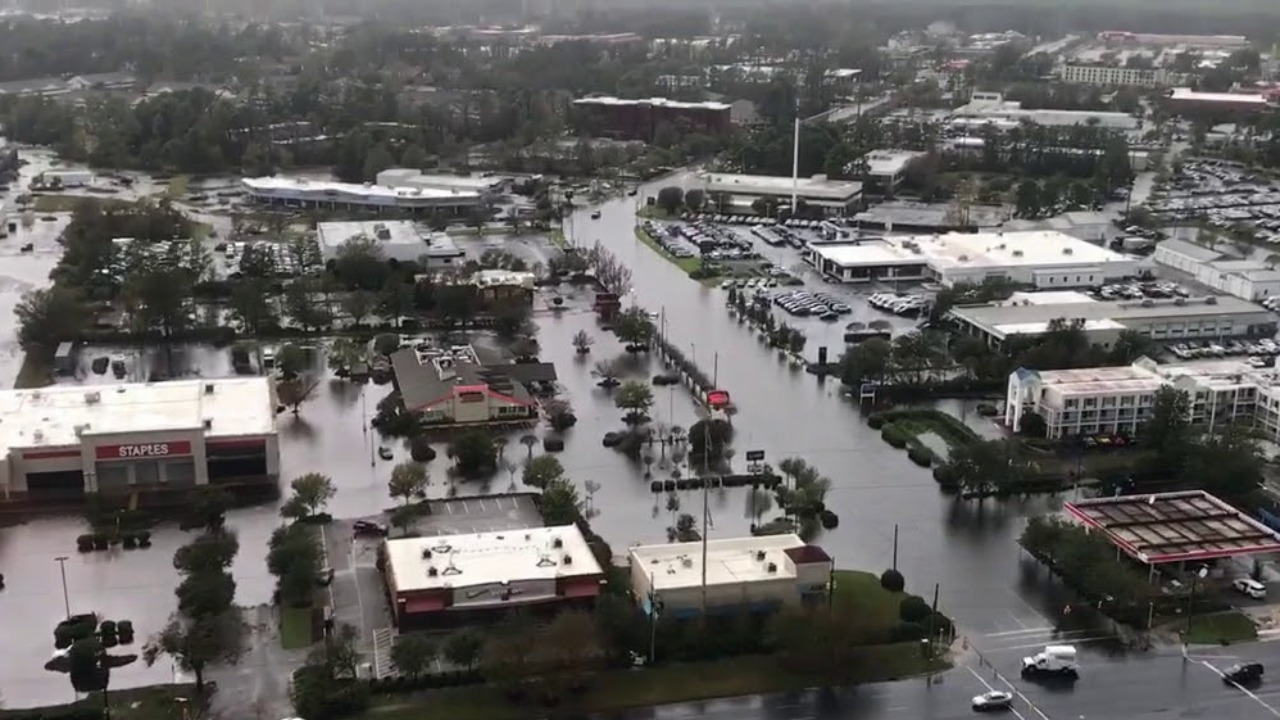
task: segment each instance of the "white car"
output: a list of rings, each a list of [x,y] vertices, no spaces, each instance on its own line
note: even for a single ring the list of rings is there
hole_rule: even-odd
[[[973,710],[979,712],[1003,710],[1007,710],[1012,707],[1013,699],[1013,695],[1008,692],[995,690],[976,696],[972,700],[972,706]]]
[[[1239,592],[1251,598],[1258,600],[1262,600],[1266,598],[1267,592],[1266,587],[1259,582],[1250,578],[1245,577],[1233,580],[1233,588]]]

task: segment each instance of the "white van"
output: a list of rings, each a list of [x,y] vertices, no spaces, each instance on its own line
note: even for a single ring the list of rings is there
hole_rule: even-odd
[[[1258,600],[1262,600],[1266,598],[1267,591],[1265,586],[1259,582],[1250,578],[1237,578],[1233,583],[1233,588],[1239,592],[1251,598]]]

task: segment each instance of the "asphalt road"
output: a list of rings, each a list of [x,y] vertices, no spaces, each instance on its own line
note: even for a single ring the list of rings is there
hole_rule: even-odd
[[[960,667],[933,678],[848,688],[664,706],[605,716],[599,720],[854,720],[966,720],[976,717],[970,706],[972,697],[992,689],[1015,692],[1015,704],[1011,712],[1000,716],[1017,720],[1258,720],[1280,717],[1280,680],[1264,683],[1248,691],[1225,683],[1217,671],[1243,659],[1260,660],[1273,670],[1280,670],[1280,644],[1265,643],[1195,652],[1185,660],[1177,647],[1126,655],[1105,644],[1086,641],[1080,644],[1082,669],[1080,678],[1075,684],[1028,683],[1017,677],[1020,658],[1028,649],[996,649],[968,656]]]

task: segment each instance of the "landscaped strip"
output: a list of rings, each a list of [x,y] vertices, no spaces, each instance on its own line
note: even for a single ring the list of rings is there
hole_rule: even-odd
[[[945,459],[921,440],[920,435],[924,433],[934,433],[952,449],[982,440],[979,435],[960,420],[940,410],[923,408],[907,408],[878,412],[868,417],[868,425],[874,429],[881,429],[881,438],[895,448],[906,448],[910,460],[923,467],[944,463]]]
[[[674,264],[687,274],[701,267],[702,263],[701,259],[697,257],[679,258],[670,253],[641,227],[637,226],[635,230],[636,237],[648,247]]]
[[[595,677],[586,693],[572,706],[575,712],[588,713],[605,712],[672,703],[746,695],[802,690],[814,686],[813,677],[796,674],[786,669],[773,656],[748,656],[703,663],[681,664],[643,670],[620,670],[601,673]],[[510,703],[501,691],[489,686],[470,686],[425,692],[410,699],[391,697],[384,704],[375,704],[363,717],[373,720],[522,720],[531,717],[531,708]],[[944,661],[925,662],[919,642],[864,647],[859,663],[849,669],[848,683],[885,681],[945,669]]]
[[[1253,620],[1243,613],[1235,610],[1203,615],[1198,615],[1191,618],[1191,628],[1186,637],[1187,644],[1207,644],[1222,645],[1241,642],[1249,642],[1257,639],[1257,627]]]

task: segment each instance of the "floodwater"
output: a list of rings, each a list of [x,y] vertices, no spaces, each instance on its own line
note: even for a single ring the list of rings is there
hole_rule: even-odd
[[[826,504],[840,516],[840,526],[816,538],[842,567],[880,571],[892,564],[895,526],[899,528],[898,564],[913,591],[925,595],[939,583],[943,607],[976,632],[1014,632],[1047,625],[1040,608],[1060,607],[1022,579],[1015,541],[1025,515],[1054,508],[1054,499],[985,506],[957,503],[939,493],[929,473],[881,441],[834,379],[821,380],[787,364],[726,312],[725,292],[699,285],[634,238],[634,198],[623,198],[603,205],[601,219],[592,221],[584,208],[567,229],[583,245],[599,240],[633,270],[633,299],[650,311],[663,313],[667,337],[709,372],[716,365],[720,387],[730,392],[737,407],[734,467],[743,469],[747,450],[764,450],[770,463],[797,456],[817,466],[834,483]],[[0,664],[0,681],[10,708],[70,699],[68,681],[39,667],[52,650],[52,626],[64,615],[58,556],[64,555],[72,612],[96,611],[111,619],[133,619],[140,640],[159,630],[175,605],[172,592],[177,580],[168,558],[188,537],[173,527],[157,528],[152,549],[78,555],[73,540],[86,529],[80,518],[46,518],[0,532],[0,566],[9,587],[0,593],[0,617],[22,618],[21,632],[11,628]],[[660,370],[648,355],[628,356],[589,310],[591,291],[567,286],[539,294],[534,313],[543,359],[556,364],[559,381],[578,418],[559,457],[586,497],[589,481],[595,526],[621,555],[633,543],[664,542],[670,520],[665,497],[651,493],[644,466],[601,444],[604,433],[623,427],[611,394],[597,387],[590,368],[599,359],[624,357],[625,378],[649,378]],[[280,415],[281,484],[310,471],[332,476],[338,491],[328,508],[337,517],[369,516],[393,505],[386,488],[392,467],[409,456],[403,441],[382,439],[367,424],[391,385],[357,384],[326,379],[298,414]],[[13,335],[12,305],[23,290],[43,284],[60,250],[53,239],[60,224],[36,220],[34,227],[0,243],[0,253],[12,253],[0,275],[0,373],[10,382],[21,360]],[[268,535],[281,522],[274,506],[232,511],[228,522],[240,535],[241,551],[234,568],[239,605],[268,603],[272,584],[263,560]],[[509,434],[503,454],[510,467],[487,481],[451,482],[443,440],[430,469],[430,497],[463,496],[520,489],[520,468],[528,455],[520,429]],[[745,489],[723,489],[707,493],[712,539],[745,535],[751,522]],[[854,315],[835,325],[809,319],[798,323],[809,333],[808,358],[826,344],[833,360],[843,351],[842,328],[849,321],[889,320],[899,332],[911,322],[884,315],[853,298]],[[191,347],[174,351],[173,377],[212,377],[230,374],[228,351]],[[695,404],[685,388],[654,388],[653,421],[687,428],[697,419]],[[115,688],[167,681],[174,670],[165,660],[153,669],[136,664],[113,673]],[[95,348],[85,350],[84,363],[97,354],[130,353],[133,379],[165,359],[155,349]],[[974,401],[944,401],[935,405],[957,415],[986,436],[999,431],[974,412]],[[546,255],[545,243],[527,237],[513,242],[533,262]],[[582,329],[596,340],[588,357],[577,356],[570,339]],[[700,492],[683,492],[680,511],[699,516],[704,498]],[[670,460],[654,450],[653,479],[671,477]],[[24,236],[37,244],[35,254],[16,254]],[[848,295],[848,289],[814,282],[810,288]],[[476,248],[503,245],[501,238],[475,239]],[[564,296],[564,309],[554,310],[549,297]],[[82,382],[115,382],[86,372]],[[391,448],[394,460],[380,460],[377,449]],[[551,431],[542,425],[533,432],[544,437]],[[477,345],[492,345],[493,338],[478,338]],[[793,267],[795,257],[777,259]]]

